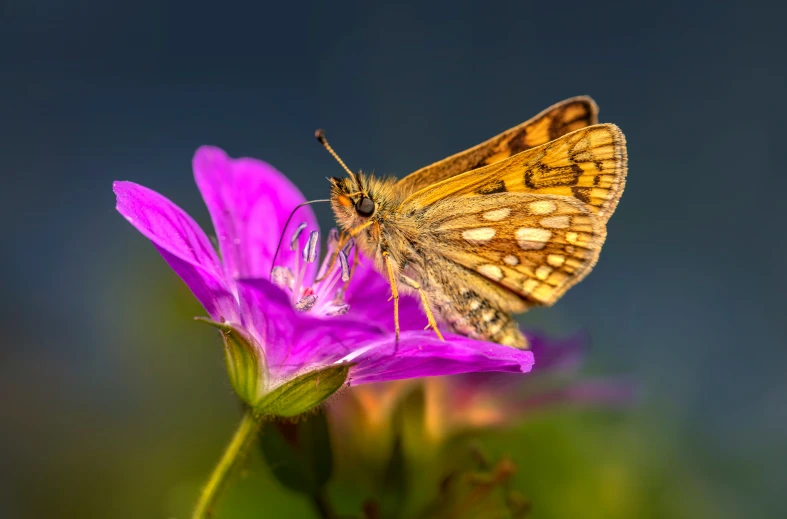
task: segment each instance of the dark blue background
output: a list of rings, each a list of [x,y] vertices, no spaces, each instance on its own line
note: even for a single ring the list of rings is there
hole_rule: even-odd
[[[633,474],[655,467],[665,475],[662,484],[642,488],[642,518],[653,503],[670,502],[670,517],[777,517],[787,455],[785,277],[787,173],[782,162],[786,82],[784,22],[787,9],[758,2],[550,2],[332,3],[78,2],[4,0],[0,5],[0,207],[3,225],[0,271],[3,339],[0,354],[0,455],[4,480],[0,515],[163,516],[192,491],[167,488],[180,478],[198,485],[236,417],[214,335],[189,321],[200,310],[154,250],[114,212],[113,179],[134,180],[164,193],[210,228],[190,171],[191,154],[201,143],[222,146],[232,155],[261,157],[291,177],[309,198],[324,198],[328,185],[324,178],[342,173],[312,137],[320,126],[351,168],[401,175],[486,139],[566,97],[589,93],[601,106],[601,120],[619,124],[629,141],[629,180],[596,271],[552,309],[531,312],[522,322],[560,334],[587,328],[593,337],[592,371],[629,374],[644,386],[641,405],[621,427],[637,457]],[[618,440],[603,442],[596,447],[614,457]],[[324,206],[317,212],[327,227],[331,216]]]

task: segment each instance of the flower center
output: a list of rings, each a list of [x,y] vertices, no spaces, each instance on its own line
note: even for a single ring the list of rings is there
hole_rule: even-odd
[[[339,236],[337,229],[331,229],[327,242],[327,253],[320,267],[315,281],[310,286],[304,279],[308,265],[316,261],[319,236],[317,231],[311,232],[301,254],[296,254],[293,267],[278,265],[272,269],[272,281],[288,293],[293,306],[296,310],[322,316],[330,316],[346,314],[350,306],[344,302],[344,291],[343,284],[349,280],[349,267],[347,255],[353,245],[352,241],[342,250],[338,250]],[[290,250],[297,250],[300,236],[306,227],[306,223],[301,223],[294,233],[290,241]]]

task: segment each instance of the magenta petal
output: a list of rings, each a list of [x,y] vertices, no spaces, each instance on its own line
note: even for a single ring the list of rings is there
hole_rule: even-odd
[[[228,278],[269,278],[273,258],[287,219],[294,208],[306,200],[300,191],[283,175],[267,163],[251,158],[232,159],[222,150],[216,147],[204,146],[196,151],[193,161],[194,176],[212,217]],[[311,208],[307,206],[299,209],[293,217],[288,230],[285,234],[276,264],[291,266],[307,242],[310,231],[318,230],[316,218]],[[289,250],[291,235],[302,221],[308,226],[300,236],[298,250],[294,251]],[[313,279],[317,264],[309,264],[306,280]]]
[[[343,317],[324,319],[311,317],[308,313],[295,311],[283,290],[266,279],[239,279],[237,284],[241,301],[243,326],[253,334],[263,347],[271,376],[277,379],[282,379],[312,368],[321,368],[331,363],[341,352],[350,350],[368,342],[370,337],[377,338],[386,333],[373,323],[366,323]]]
[[[478,371],[529,372],[534,364],[533,353],[493,343],[477,341],[456,335],[446,336],[446,341],[441,341],[430,331],[426,332],[407,332],[402,334],[398,346],[391,337],[372,342],[356,351],[352,351],[336,361],[341,362],[352,362],[357,364],[350,372],[352,385],[392,380],[442,375],[450,375]]]
[[[286,362],[290,350],[295,341],[297,329],[297,317],[285,292],[272,283],[264,279],[242,279],[237,281],[237,285],[241,308],[241,323],[245,329],[249,331],[263,349],[268,369],[274,374],[278,371],[279,367]]]
[[[212,318],[217,320],[221,318],[231,319],[234,314],[234,299],[225,284],[220,262],[207,237],[195,221],[171,201],[156,192],[135,183],[118,181],[112,186],[117,198],[117,210],[136,228],[145,236],[152,241],[167,262],[186,283]]]

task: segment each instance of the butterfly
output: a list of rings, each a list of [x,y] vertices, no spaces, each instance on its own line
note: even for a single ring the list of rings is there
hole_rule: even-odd
[[[357,245],[390,282],[397,339],[399,335],[398,301],[400,292],[418,294],[430,326],[441,339],[440,327],[466,336],[526,349],[528,344],[512,315],[536,306],[550,306],[593,269],[606,237],[606,224],[618,204],[625,185],[627,158],[625,139],[617,125],[597,123],[597,103],[585,96],[562,101],[527,121],[476,146],[418,170],[400,180],[351,171],[328,144],[320,130],[316,136],[349,174],[344,178],[331,178],[331,203],[338,225],[346,238],[353,237]]]

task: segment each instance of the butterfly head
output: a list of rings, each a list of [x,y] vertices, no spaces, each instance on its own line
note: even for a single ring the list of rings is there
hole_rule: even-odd
[[[334,177],[329,179],[332,185],[330,201],[338,224],[345,231],[355,234],[378,220],[382,202],[385,197],[379,196],[385,191],[383,182],[361,172],[355,173],[349,169],[328,143],[322,130],[317,130],[315,135],[318,140],[337,161],[347,173],[348,177],[342,178]]]
[[[331,204],[338,223],[344,230],[350,230],[366,224],[375,217],[378,207],[372,195],[362,187],[363,174],[359,173],[350,178],[331,178]]]

